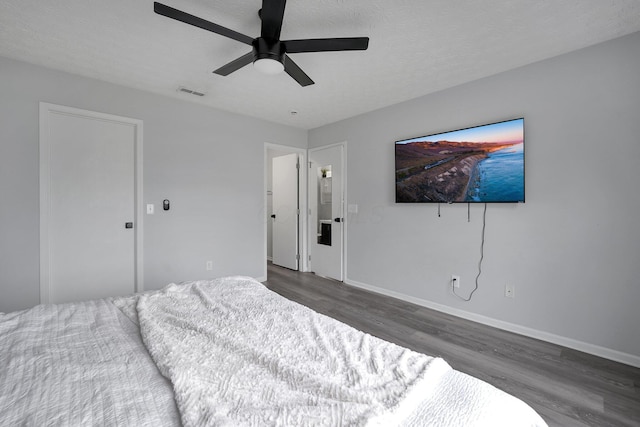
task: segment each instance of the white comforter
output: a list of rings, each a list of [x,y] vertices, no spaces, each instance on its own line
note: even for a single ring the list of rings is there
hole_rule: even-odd
[[[278,426],[322,425],[485,426],[545,426],[541,418],[521,401],[481,381],[451,369],[443,360],[419,354],[363,333],[277,295],[249,277],[238,277],[168,286],[162,291],[113,300],[54,306],[50,305],[0,316],[0,425],[180,425],[178,414],[185,426],[217,425]]]
[[[284,420],[287,425],[390,425],[392,420],[403,419],[413,412],[423,396],[429,395],[444,373],[451,370],[444,361],[423,355],[368,335],[280,296],[252,279],[237,277],[231,286],[227,279],[172,286],[159,293],[142,296],[138,302],[137,309],[143,339],[162,373],[171,380],[184,426],[196,426],[212,423],[218,425],[268,425],[277,420]]]
[[[169,382],[161,376],[145,349],[135,325],[107,300],[98,300],[79,303],[55,305],[40,305],[28,310],[0,315],[0,426],[175,426],[179,419]]]

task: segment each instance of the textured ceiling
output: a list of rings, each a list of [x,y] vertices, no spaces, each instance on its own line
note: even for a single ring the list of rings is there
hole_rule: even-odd
[[[317,84],[302,88],[286,74],[271,76],[261,74],[250,65],[226,77],[213,74],[213,70],[250,51],[248,45],[154,14],[152,0],[0,0],[0,55],[127,86],[137,88],[305,129],[313,128],[634,32],[640,31],[640,0],[626,0],[289,0],[285,13],[281,39],[369,36],[370,42],[368,51],[291,54],[292,58]],[[161,0],[166,4],[252,37],[259,36],[260,22],[257,14],[261,0]],[[178,92],[180,86],[206,93],[202,98]]]

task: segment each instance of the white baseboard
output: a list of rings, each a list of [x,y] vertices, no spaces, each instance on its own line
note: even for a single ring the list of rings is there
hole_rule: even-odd
[[[625,364],[640,368],[640,356],[630,354],[584,342],[511,323],[476,314],[437,303],[359,282],[349,279],[344,279],[345,284],[402,300],[451,315],[504,330],[566,347]]]

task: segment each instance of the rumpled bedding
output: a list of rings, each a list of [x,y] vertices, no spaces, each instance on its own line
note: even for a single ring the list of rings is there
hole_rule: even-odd
[[[282,297],[247,276],[170,285],[162,290],[128,297],[69,304],[36,306],[32,309],[0,315],[0,425],[211,426],[440,426],[546,426],[537,413],[522,401],[482,381],[453,370],[445,361],[408,350],[361,332]]]
[[[394,420],[401,420],[413,412],[424,396],[428,396],[443,374],[451,370],[445,362],[407,349],[363,333],[333,319],[279,296],[251,278],[237,276],[230,285],[229,278],[167,287],[163,292],[141,296],[136,306],[143,340],[161,372],[171,380],[184,426],[217,425],[268,425],[277,420],[286,420],[286,425],[389,425]]]
[[[55,305],[40,305],[31,309],[0,315],[0,426],[175,426],[179,419],[170,384],[159,372],[142,343],[137,326],[108,300],[94,301]]]

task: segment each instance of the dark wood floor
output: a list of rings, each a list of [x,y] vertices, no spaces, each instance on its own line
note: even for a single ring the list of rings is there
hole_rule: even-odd
[[[300,273],[269,264],[266,286],[279,294],[380,338],[429,355],[442,357],[456,369],[481,379],[527,402],[552,426],[640,426],[640,369],[614,362],[577,351],[469,321],[406,302],[321,278],[310,273]]]

